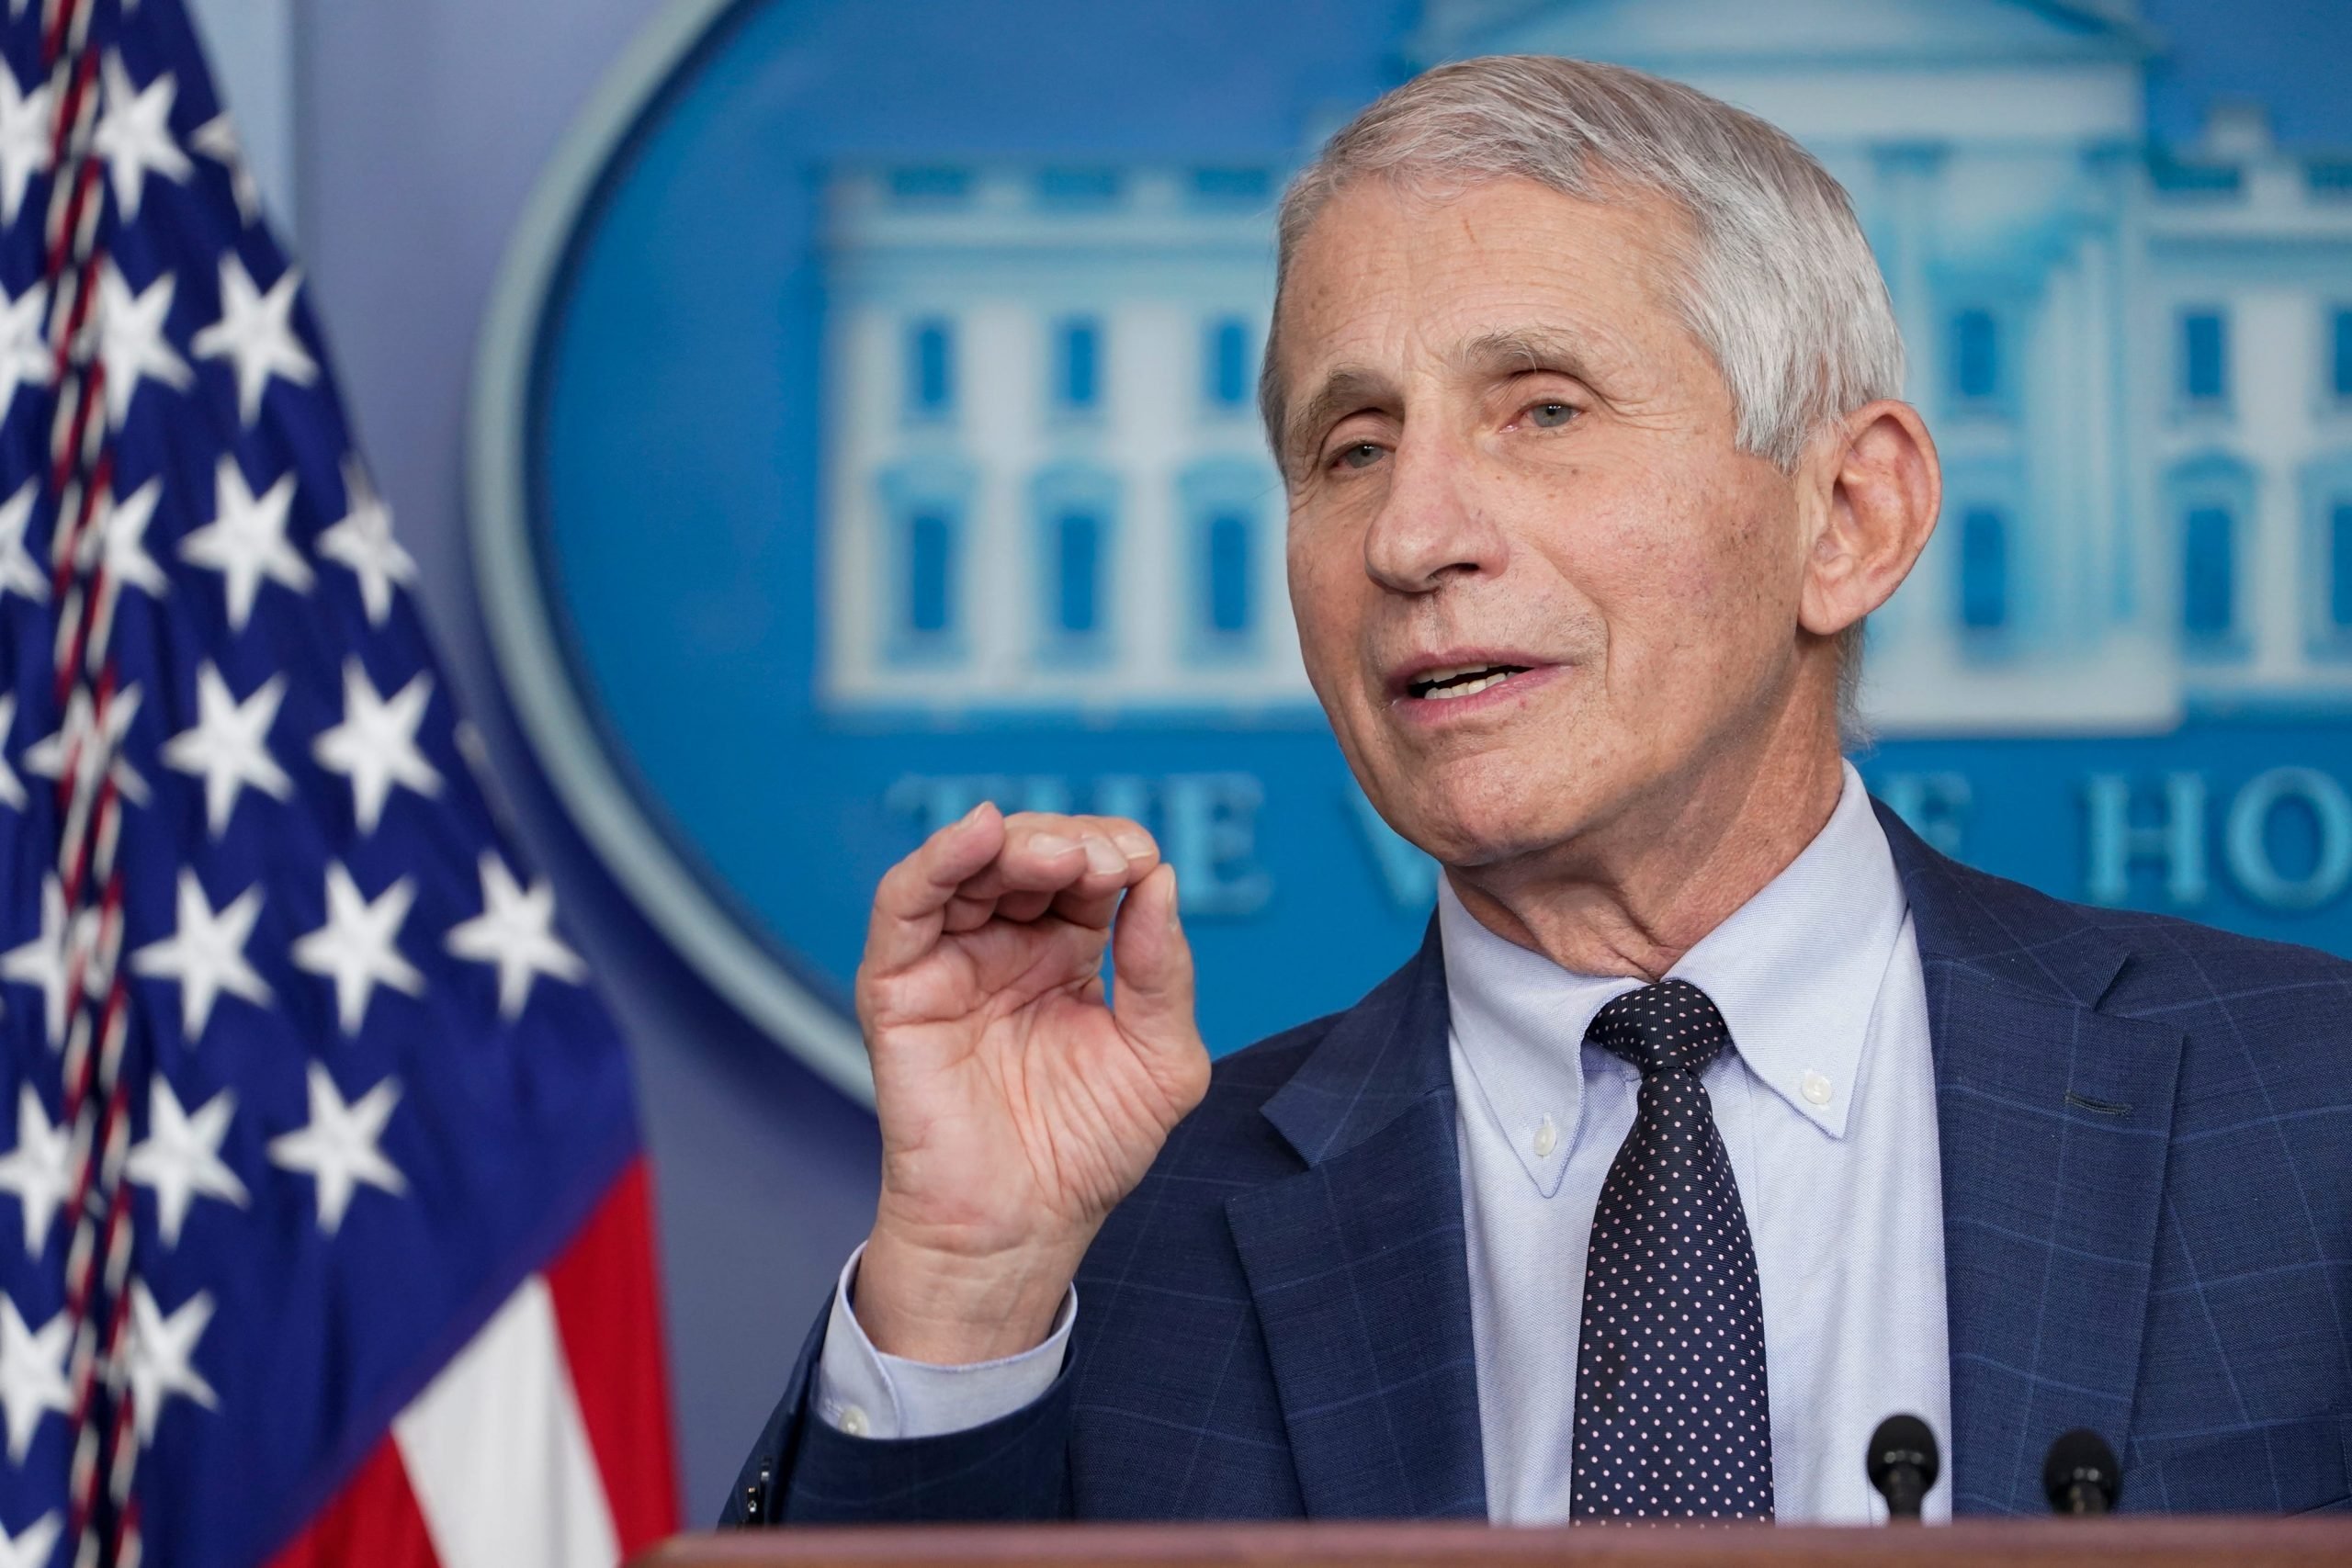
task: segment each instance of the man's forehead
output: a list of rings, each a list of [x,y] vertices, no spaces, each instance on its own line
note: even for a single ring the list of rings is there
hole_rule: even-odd
[[[1651,310],[1668,311],[1684,226],[1678,210],[1663,198],[1646,194],[1593,202],[1517,178],[1493,181],[1439,197],[1368,180],[1341,190],[1302,235],[1279,304],[1282,369],[1297,388],[1353,364],[1375,365],[1404,354],[1476,364],[1514,348],[1592,349]]]

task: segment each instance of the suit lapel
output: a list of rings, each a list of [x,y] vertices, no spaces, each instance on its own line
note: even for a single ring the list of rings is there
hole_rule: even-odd
[[[1305,1171],[1231,1198],[1226,1211],[1261,1325],[1309,1517],[1486,1517],[1486,1502],[1442,958],[1434,925],[1415,960],[1336,1022],[1263,1112],[1308,1166]]]
[[[1924,972],[1938,1097],[1952,1397],[1951,1472],[1958,1512],[2041,1512],[2041,1465],[2050,1440],[2075,1426],[2098,1429],[2121,1454],[2129,1438],[2183,1037],[2177,1028],[2102,1012],[2098,1007],[2129,959],[2129,949],[2075,908],[1961,866],[1928,849],[1882,806],[1880,811],[1909,899]]]

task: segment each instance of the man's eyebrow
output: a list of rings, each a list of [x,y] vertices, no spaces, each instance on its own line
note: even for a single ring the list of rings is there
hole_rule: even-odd
[[[1394,384],[1387,377],[1365,367],[1342,366],[1328,374],[1313,394],[1302,401],[1283,421],[1281,454],[1283,468],[1288,468],[1304,455],[1302,450],[1340,416],[1367,405],[1392,405],[1395,400]]]
[[[1541,329],[1519,329],[1482,334],[1464,343],[1453,355],[1463,368],[1474,375],[1545,369],[1578,376],[1584,375],[1590,356],[1588,347],[1576,336]]]

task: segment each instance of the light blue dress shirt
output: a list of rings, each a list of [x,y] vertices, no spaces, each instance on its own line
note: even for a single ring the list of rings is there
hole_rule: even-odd
[[[1884,1512],[1863,1471],[1866,1442],[1880,1419],[1901,1411],[1921,1416],[1949,1449],[1950,1393],[1935,1095],[1923,976],[1901,883],[1861,782],[1850,766],[1830,823],[1781,874],[1697,944],[1669,971],[1708,991],[1727,1021],[1735,1045],[1703,1074],[1755,1242],[1765,1327],[1778,1517],[1785,1522],[1869,1522]],[[1438,912],[1450,1001],[1452,1057],[1488,1512],[1497,1523],[1547,1523],[1568,1517],[1576,1364],[1587,1245],[1600,1189],[1636,1113],[1638,1071],[1582,1039],[1599,1008],[1640,981],[1571,973],[1483,928],[1442,883]],[[1047,1342],[1025,1354],[976,1367],[938,1369],[880,1354],[865,1337],[849,1307],[854,1256],[837,1290],[818,1375],[818,1415],[852,1436],[915,1437],[956,1431],[1009,1414],[1039,1396],[1058,1371],[1077,1307],[1073,1291]],[[1950,1471],[1927,1500],[1929,1518],[1949,1517]]]

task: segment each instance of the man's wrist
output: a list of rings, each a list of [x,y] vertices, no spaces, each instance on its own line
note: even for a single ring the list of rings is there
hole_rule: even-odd
[[[954,1366],[1001,1359],[1034,1349],[1048,1338],[1070,1287],[1083,1247],[1032,1248],[975,1257],[907,1242],[878,1223],[856,1269],[854,1306],[858,1322],[872,1346],[886,1355],[936,1366]]]

